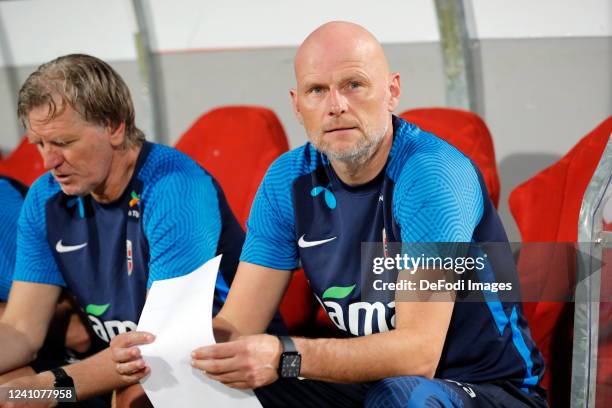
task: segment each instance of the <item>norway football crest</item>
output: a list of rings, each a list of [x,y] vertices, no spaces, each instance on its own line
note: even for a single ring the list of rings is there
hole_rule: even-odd
[[[132,276],[131,275],[133,271],[133,258],[132,243],[130,240],[126,240],[126,252],[127,266],[127,270],[128,276]]]

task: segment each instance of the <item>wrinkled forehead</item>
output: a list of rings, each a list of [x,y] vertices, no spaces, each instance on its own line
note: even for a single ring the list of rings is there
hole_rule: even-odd
[[[337,38],[329,37],[329,38],[306,41],[297,52],[294,62],[296,80],[299,86],[307,77],[310,81],[313,77],[320,77],[325,78],[337,75],[342,71],[346,73],[352,71],[358,71],[370,77],[388,72],[386,59],[379,44],[370,40],[361,38]]]
[[[26,135],[31,142],[42,139],[48,139],[67,134],[74,131],[83,122],[79,115],[67,104],[62,103],[55,106],[55,111],[51,106],[44,104],[32,108],[27,115]]]
[[[70,107],[60,98],[54,97],[56,98],[50,98],[42,103],[36,105],[30,108],[26,115],[25,119],[27,128],[34,126],[38,126],[52,122],[59,118],[66,116],[67,111]]]

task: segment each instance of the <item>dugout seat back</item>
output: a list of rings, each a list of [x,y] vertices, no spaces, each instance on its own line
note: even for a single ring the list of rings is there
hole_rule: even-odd
[[[180,137],[175,147],[190,156],[212,174],[222,187],[229,204],[237,219],[244,229],[254,197],[267,169],[277,157],[288,150],[289,146],[282,125],[274,112],[268,108],[253,106],[228,106],[214,109],[204,114]],[[295,272],[280,307],[281,314],[290,331],[294,334],[310,321],[313,314],[313,298],[303,271],[299,270]]]
[[[29,186],[39,177],[45,173],[44,166],[42,158],[35,145],[30,144],[25,136],[20,143],[10,155],[4,160],[0,162],[0,173],[15,179]]]
[[[420,108],[403,112],[400,116],[424,130],[432,133],[443,139],[458,149],[473,161],[479,169],[486,184],[489,196],[497,209],[500,192],[500,185],[496,162],[493,142],[490,132],[482,119],[474,113],[462,110],[449,108]]]
[[[180,138],[174,147],[187,154],[209,171],[222,186],[231,208],[240,223],[244,227],[257,189],[267,169],[276,158],[288,150],[288,142],[282,126],[274,112],[266,108],[251,106],[230,106],[213,109],[201,116]]]
[[[583,197],[612,132],[612,117],[609,117],[585,137],[560,160],[517,187],[511,193],[509,199],[510,210],[517,223],[523,243],[544,242],[577,242],[579,218]],[[532,335],[543,355],[547,368],[542,384],[548,391],[550,405],[554,407],[565,407],[569,405],[574,305],[569,302],[542,302],[524,303],[525,316],[529,322]],[[553,287],[560,280],[577,275],[575,254],[566,254],[562,258],[563,262],[556,262],[555,276],[544,277]],[[528,246],[524,245],[518,260],[518,271],[530,270],[530,264],[536,258]],[[548,258],[553,260],[561,258],[557,254]],[[572,282],[567,282],[568,287],[572,287]]]

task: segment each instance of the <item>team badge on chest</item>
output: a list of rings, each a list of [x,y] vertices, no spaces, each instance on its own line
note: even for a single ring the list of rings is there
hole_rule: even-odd
[[[131,275],[133,271],[133,256],[132,243],[130,240],[126,240],[126,252],[127,266],[127,270],[128,276],[132,276]]]

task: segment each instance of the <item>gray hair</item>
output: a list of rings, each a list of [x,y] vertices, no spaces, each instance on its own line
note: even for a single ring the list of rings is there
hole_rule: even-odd
[[[24,127],[28,127],[28,114],[35,108],[46,105],[49,107],[48,121],[61,114],[67,104],[73,109],[87,122],[102,126],[110,126],[114,129],[125,123],[125,140],[123,148],[127,149],[141,145],[145,139],[144,133],[135,126],[135,114],[130,92],[126,84],[113,68],[105,62],[95,57],[82,54],[72,54],[63,56],[39,66],[37,70],[29,76],[19,91],[17,113]],[[60,102],[56,101],[59,96]]]

